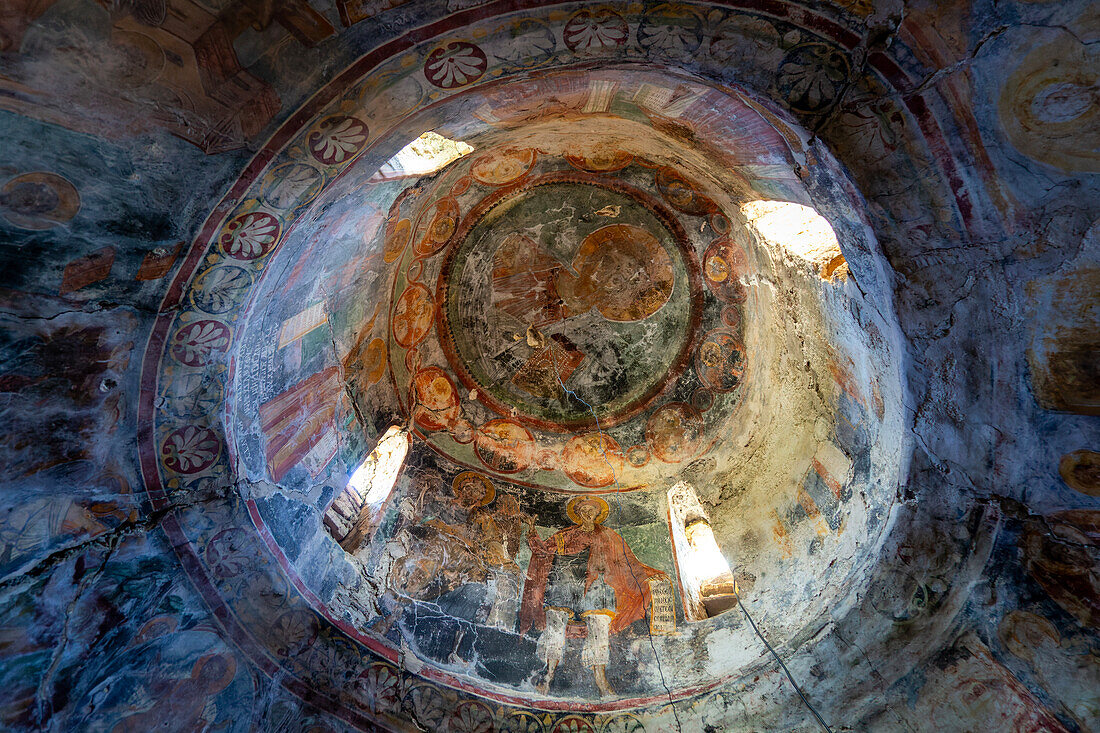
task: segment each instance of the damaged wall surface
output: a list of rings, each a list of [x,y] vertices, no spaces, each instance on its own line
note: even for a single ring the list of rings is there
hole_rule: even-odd
[[[808,2],[656,3],[170,0],[23,0],[0,12],[0,258],[0,402],[5,417],[0,525],[0,720],[6,730],[564,731],[1100,730],[1100,377],[1098,108],[1100,14],[1089,2]]]

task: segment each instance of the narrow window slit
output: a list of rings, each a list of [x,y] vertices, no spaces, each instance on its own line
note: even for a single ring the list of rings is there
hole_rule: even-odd
[[[334,537],[346,552],[354,553],[368,540],[381,519],[382,509],[394,488],[404,462],[409,446],[409,432],[401,426],[393,425],[383,434],[373,451],[365,458],[352,474],[345,489],[332,501],[324,515],[324,524],[330,535]]]
[[[680,482],[669,491],[669,520],[685,615],[688,620],[697,621],[715,616],[737,605],[737,590],[734,575],[727,560],[718,546],[705,511],[693,488],[685,482]]]

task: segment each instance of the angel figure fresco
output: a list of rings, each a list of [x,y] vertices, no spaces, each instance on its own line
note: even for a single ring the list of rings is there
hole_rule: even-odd
[[[434,601],[451,617],[465,621],[455,633],[449,661],[461,663],[458,651],[470,623],[474,622],[509,630],[514,628],[518,606],[521,570],[515,561],[523,526],[533,521],[522,513],[515,497],[498,494],[495,487],[487,477],[475,471],[466,471],[456,476],[452,483],[453,500],[442,502],[431,519],[402,530],[399,540],[407,551],[388,573],[387,585],[409,599]]]
[[[671,297],[675,281],[672,259],[655,235],[644,228],[628,224],[612,224],[601,227],[586,236],[567,268],[530,237],[510,233],[494,255],[492,274],[492,302],[495,307],[537,328],[594,310],[610,321],[623,322],[641,321],[656,313]]]
[[[667,574],[640,562],[620,535],[602,525],[610,511],[605,499],[593,496],[580,496],[568,500],[565,511],[574,526],[559,530],[543,541],[531,525],[527,540],[532,554],[527,572],[520,609],[520,633],[524,634],[532,628],[543,629],[537,643],[537,654],[547,667],[538,689],[545,695],[565,654],[567,631],[586,632],[581,651],[581,663],[592,670],[597,688],[603,697],[613,694],[606,675],[609,653],[610,636],[623,631],[636,621],[643,619],[652,601],[649,580],[653,578],[668,579]],[[582,624],[581,629],[568,629]]]

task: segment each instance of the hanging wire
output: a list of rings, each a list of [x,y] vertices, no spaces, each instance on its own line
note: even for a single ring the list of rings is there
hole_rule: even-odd
[[[776,660],[783,670],[791,684],[802,701],[826,732],[832,733],[832,730],[804,695],[786,665],[761,632],[749,614],[741,600],[739,590],[735,584],[735,595],[739,606],[753,630]]]
[[[817,721],[827,733],[832,733],[832,730],[805,696],[783,661],[758,628],[742,602],[739,591],[735,586],[735,595],[739,606],[753,630],[781,667],[801,700]],[[616,489],[621,488],[618,475],[606,452],[606,439],[599,423],[599,419],[593,406],[563,384],[556,361],[552,339],[547,338],[552,363],[557,380],[563,391],[585,406],[592,415],[600,438],[600,451],[613,476],[612,486]],[[663,686],[668,696],[678,731],[682,730],[672,693],[667,681],[654,642],[651,629],[648,634]],[[627,563],[637,587],[641,585],[632,567]],[[616,506],[621,512],[621,504],[615,495]],[[563,317],[559,323],[564,323]]]

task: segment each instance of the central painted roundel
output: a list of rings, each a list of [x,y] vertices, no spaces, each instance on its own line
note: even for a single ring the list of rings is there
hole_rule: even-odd
[[[571,431],[581,427],[609,426],[633,415],[664,387],[668,373],[687,359],[693,328],[699,316],[692,294],[692,270],[680,224],[646,193],[616,181],[559,172],[486,198],[472,211],[449,253],[439,278],[439,329],[448,360],[467,388],[478,392],[480,401],[499,413],[548,430]]]

